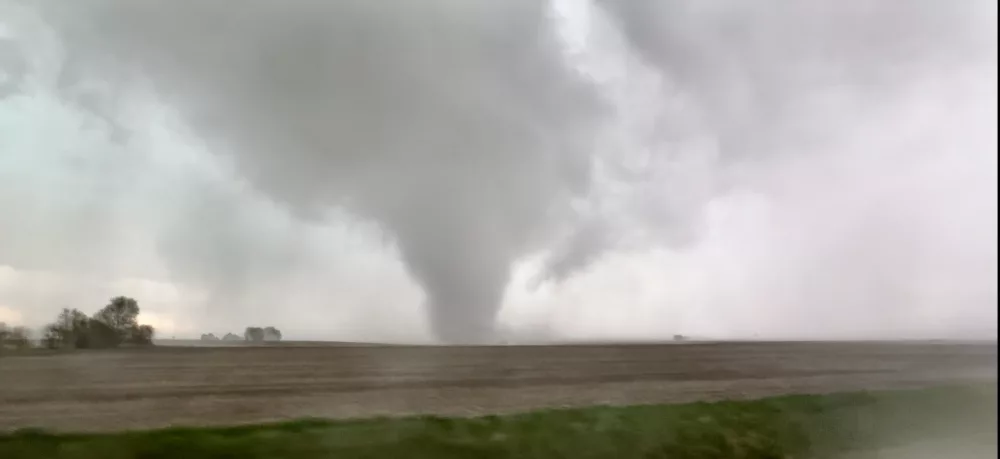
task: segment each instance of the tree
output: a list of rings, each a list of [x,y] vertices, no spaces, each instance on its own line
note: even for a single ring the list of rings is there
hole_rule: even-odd
[[[282,337],[281,331],[272,326],[269,326],[264,328],[263,332],[264,334],[263,341],[281,341]]]
[[[71,309],[64,308],[57,318],[56,325],[60,327],[62,330],[71,331],[83,328],[89,320],[86,314],[76,309],[69,310]]]
[[[239,336],[234,334],[235,333],[228,333],[223,337],[223,341],[241,341],[245,339]]]
[[[124,340],[123,332],[99,320],[92,320],[86,322],[85,326],[77,336],[76,348],[85,349],[101,349],[118,347]]]
[[[151,345],[155,332],[152,326],[138,324],[137,319],[140,309],[136,300],[128,297],[118,296],[110,300],[109,304],[95,314],[92,322],[96,323],[94,327],[96,333],[95,338],[99,338],[101,342],[101,347],[116,347],[122,344],[143,345]]]
[[[7,348],[11,348],[19,350],[30,347],[30,334],[27,328],[18,326],[10,327],[4,323],[0,322],[0,351]]]
[[[200,341],[219,341],[219,338],[213,334],[211,333],[207,333],[209,334],[202,334],[200,339],[202,340]]]
[[[111,299],[109,304],[103,308],[94,315],[94,319],[106,324],[121,335],[123,342],[129,330],[133,330],[138,326],[137,319],[140,310],[137,301],[131,298],[120,296]]]
[[[117,347],[125,343],[135,345],[151,345],[155,332],[154,328],[148,325],[138,325],[137,320],[139,312],[138,303],[133,299],[125,297],[112,298],[110,303],[91,317],[76,309],[63,309],[54,323],[46,327],[43,336],[43,343],[50,348],[63,348],[92,349]]]
[[[155,332],[154,328],[149,325],[138,325],[131,330],[128,341],[131,344],[143,346],[152,345]]]
[[[263,342],[265,337],[264,329],[257,327],[247,327],[245,331],[244,336],[245,341],[254,342]]]
[[[66,341],[64,339],[62,331],[58,328],[56,324],[50,324],[43,330],[42,345],[49,349],[57,349],[65,346]]]
[[[54,349],[61,348],[88,347],[89,341],[89,318],[79,310],[64,308],[57,317],[56,321],[46,327],[43,337],[43,341],[46,347]]]

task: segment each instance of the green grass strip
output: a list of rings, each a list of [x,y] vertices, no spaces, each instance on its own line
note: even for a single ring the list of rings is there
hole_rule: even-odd
[[[488,458],[648,458],[699,459],[705,458],[806,459],[841,458],[852,452],[872,451],[936,439],[976,445],[996,457],[997,431],[997,394],[995,385],[880,392],[787,396],[748,401],[552,410],[513,415],[466,418],[416,417],[343,421],[307,420],[273,424],[216,428],[180,428],[107,434],[52,434],[34,430],[24,430],[0,436],[0,459],[68,459],[331,458]]]

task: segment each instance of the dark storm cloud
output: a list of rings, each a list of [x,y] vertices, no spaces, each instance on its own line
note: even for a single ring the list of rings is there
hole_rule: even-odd
[[[794,1],[577,1],[573,12],[588,8],[611,25],[592,32],[582,50],[593,65],[588,70],[559,48],[553,29],[582,17],[551,18],[546,1],[428,0],[414,2],[215,0],[172,2],[161,0],[39,0],[34,3],[64,40],[66,51],[56,84],[62,98],[109,121],[118,132],[128,132],[115,89],[148,82],[219,159],[232,159],[239,193],[215,184],[196,185],[158,197],[173,200],[174,218],[152,223],[162,255],[184,281],[201,282],[231,298],[312,262],[295,229],[259,228],[263,213],[230,208],[248,197],[277,203],[304,220],[321,221],[337,205],[378,224],[394,240],[411,276],[423,287],[433,328],[443,340],[489,340],[513,261],[538,251],[551,255],[536,279],[564,281],[611,250],[667,245],[696,249],[701,238],[727,238],[701,264],[759,263],[738,284],[735,303],[776,304],[791,290],[802,290],[787,306],[799,319],[774,327],[789,329],[816,322],[817,309],[831,314],[851,302],[859,313],[842,320],[852,325],[879,300],[899,303],[901,316],[912,312],[906,297],[927,279],[963,278],[963,289],[995,298],[995,285],[943,268],[965,253],[987,253],[967,265],[971,273],[996,249],[982,238],[958,237],[960,227],[981,231],[989,215],[978,190],[995,185],[995,176],[974,174],[990,149],[983,125],[996,111],[968,94],[981,94],[983,57],[991,46],[995,81],[995,18],[992,44],[982,41],[984,2]],[[742,216],[744,228],[708,228],[703,217],[709,210]],[[764,204],[744,210],[730,193],[753,195]],[[961,127],[949,123],[948,106],[973,115]],[[910,209],[913,198],[928,202],[894,219],[878,208]],[[906,269],[921,250],[929,252],[915,275]],[[695,295],[697,307],[712,300],[715,285]],[[618,75],[609,82],[580,74],[590,70]],[[910,112],[929,111],[927,124],[911,123]],[[962,201],[975,210],[948,219]],[[871,271],[856,268],[874,257],[880,263]],[[885,237],[906,230],[920,238]],[[815,271],[811,284],[793,276]],[[834,295],[852,288],[855,300]],[[946,145],[963,145],[951,155]]]
[[[684,92],[694,98],[719,140],[723,156],[748,158],[780,152],[792,141],[810,141],[809,133],[836,130],[836,125],[809,125],[823,120],[816,99],[825,95],[863,97],[874,107],[892,97],[902,84],[936,71],[963,65],[983,51],[982,28],[971,26],[978,15],[989,14],[978,1],[956,3],[922,0],[901,3],[890,1],[819,1],[769,0],[760,2],[663,0],[659,1],[595,0],[614,20],[632,47],[650,65]],[[809,154],[801,148],[795,154]]]
[[[575,2],[590,9],[596,23],[606,19],[609,28],[592,27],[590,49],[604,49],[595,59],[611,62],[624,77],[609,88],[619,99],[618,117],[628,138],[639,142],[617,146],[643,159],[644,168],[623,169],[612,157],[613,178],[630,196],[624,202],[632,233],[643,227],[648,240],[684,248],[702,236],[704,211],[710,201],[761,177],[757,171],[772,169],[790,161],[820,161],[831,154],[847,157],[856,152],[844,148],[832,153],[829,147],[854,137],[864,117],[882,124],[893,121],[870,114],[891,111],[913,97],[906,93],[915,84],[934,79],[945,81],[982,63],[984,58],[995,54],[995,19],[992,44],[983,32],[991,26],[981,18],[995,17],[995,7],[986,2],[947,3],[928,0],[900,3],[888,1],[817,1],[771,0],[761,2],[664,0],[660,1],[599,0]],[[586,225],[549,260],[552,279],[564,278],[613,245],[607,241],[621,239],[622,225]],[[683,143],[699,136],[712,146],[694,154]],[[933,132],[945,130],[940,123]],[[868,155],[889,153],[872,151]]]
[[[0,36],[0,99],[19,90],[25,71],[26,66],[24,57],[20,50],[16,45],[13,40]]]
[[[168,103],[180,107],[189,124],[220,151],[230,155],[252,184],[304,216],[316,216],[331,205],[345,205],[361,216],[378,221],[392,235],[411,274],[424,287],[434,329],[444,340],[465,341],[487,338],[514,259],[545,239],[555,209],[571,195],[587,189],[589,180],[588,129],[598,107],[582,81],[563,65],[542,2],[442,1],[404,2],[232,1],[212,0],[187,3],[140,1],[49,2],[48,14],[88,72],[105,72],[106,79],[127,73],[150,79]]]

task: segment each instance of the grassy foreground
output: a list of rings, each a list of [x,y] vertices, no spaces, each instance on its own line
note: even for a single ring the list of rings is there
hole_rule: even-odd
[[[789,396],[748,401],[541,411],[517,415],[459,419],[432,417],[338,421],[307,420],[275,424],[220,428],[174,428],[153,431],[87,435],[55,434],[26,430],[0,436],[0,458],[13,459],[237,458],[241,459],[312,458],[573,458],[665,458],[678,459],[711,458],[796,458],[813,459],[867,456],[856,453],[938,439],[970,444],[997,457],[997,390],[994,386],[960,387],[884,392]]]

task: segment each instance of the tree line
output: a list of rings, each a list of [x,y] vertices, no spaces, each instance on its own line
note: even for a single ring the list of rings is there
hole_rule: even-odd
[[[128,297],[120,296],[111,299],[107,305],[90,316],[77,309],[63,309],[54,321],[44,328],[39,345],[51,349],[102,349],[126,346],[151,346],[155,333],[153,326],[140,324],[137,319],[140,311],[137,301]],[[0,350],[9,348],[22,349],[32,346],[28,330],[23,327],[9,327],[0,323]]]
[[[281,331],[272,326],[262,327],[251,326],[246,328],[242,337],[229,332],[221,339],[212,333],[202,334],[201,341],[238,341],[255,342],[278,341],[282,339]]]
[[[137,320],[140,310],[137,301],[131,298],[120,296],[111,299],[109,303],[90,317],[76,309],[63,309],[56,321],[45,328],[42,340],[44,346],[51,349],[62,348],[90,349],[113,348],[125,345],[143,346],[151,345],[156,330],[150,325],[140,325]]]
[[[0,353],[5,349],[13,349],[17,350],[24,349],[31,347],[30,334],[27,328],[15,326],[15,327],[8,326],[6,323],[0,322]]]

